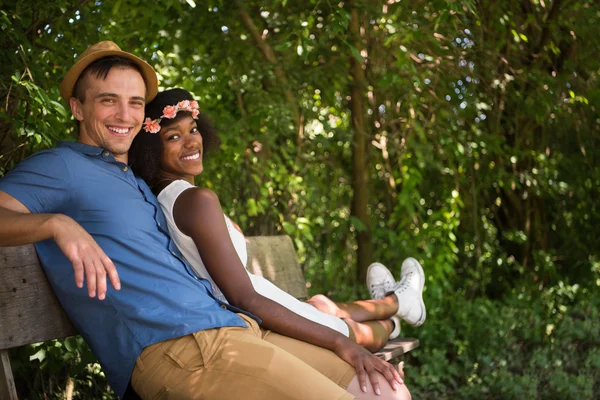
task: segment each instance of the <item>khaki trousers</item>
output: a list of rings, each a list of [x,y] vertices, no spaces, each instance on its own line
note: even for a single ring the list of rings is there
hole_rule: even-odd
[[[355,375],[354,368],[330,351],[322,348],[261,329],[254,320],[240,313],[249,328],[229,327],[207,330],[154,344],[145,348],[137,360],[131,379],[132,386],[143,400],[172,399],[191,400],[195,399],[218,400],[222,399],[267,400],[318,400],[355,399],[345,389]]]

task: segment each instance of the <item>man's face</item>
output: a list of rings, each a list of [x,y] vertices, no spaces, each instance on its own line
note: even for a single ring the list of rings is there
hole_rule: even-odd
[[[113,67],[109,72],[105,80],[89,74],[83,78],[83,86],[85,93],[85,100],[82,104],[77,98],[71,98],[70,103],[73,114],[80,122],[78,142],[107,149],[112,153],[118,161],[127,163],[127,154],[133,140],[140,130],[143,123],[146,87],[141,74],[134,69]]]

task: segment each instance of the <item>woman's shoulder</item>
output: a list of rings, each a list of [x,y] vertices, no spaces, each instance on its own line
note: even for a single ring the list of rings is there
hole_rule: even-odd
[[[182,194],[186,193],[186,196],[197,196],[201,197],[206,196],[216,196],[216,193],[209,189],[201,187],[198,187],[184,180],[175,180],[170,183],[165,187],[160,192],[157,197],[159,201],[163,202],[170,199],[174,200],[181,196]]]
[[[202,205],[216,204],[220,205],[219,199],[217,195],[213,190],[203,187],[199,187],[187,184],[189,185],[185,190],[181,191],[176,202],[185,207],[191,207],[195,208]]]
[[[215,224],[223,223],[223,212],[218,198],[215,192],[207,188],[199,187],[191,187],[181,193],[174,203],[173,210],[173,214],[175,222],[181,231],[188,236],[193,236],[194,232],[197,234],[212,234],[214,225]]]

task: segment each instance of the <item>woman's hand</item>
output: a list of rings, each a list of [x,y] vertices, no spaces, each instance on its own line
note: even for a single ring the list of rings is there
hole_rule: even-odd
[[[398,384],[403,384],[403,381],[395,368],[387,362],[382,360],[361,346],[355,343],[348,338],[344,338],[335,349],[335,353],[342,359],[354,367],[356,371],[360,386],[363,392],[367,392],[367,378],[369,379],[376,394],[381,393],[376,371],[382,374],[386,379],[392,388],[396,390]]]

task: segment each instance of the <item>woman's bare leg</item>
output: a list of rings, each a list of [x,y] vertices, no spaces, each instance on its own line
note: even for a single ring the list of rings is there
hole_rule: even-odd
[[[385,320],[390,318],[398,312],[398,300],[395,294],[387,296],[379,300],[360,300],[352,302],[338,303],[334,302],[330,299],[322,294],[317,294],[306,301],[319,310],[325,313],[336,316],[343,319],[349,319],[358,322]]]
[[[390,320],[369,321],[365,322],[358,322],[348,319],[344,319],[344,322],[349,326],[349,337],[358,344],[370,351],[375,352],[383,348],[388,341],[391,333],[394,328],[394,323]]]
[[[349,337],[358,344],[372,352],[376,352],[385,346],[389,339],[390,335],[394,329],[394,323],[389,318],[395,315],[398,305],[396,296],[392,295],[380,300],[368,300],[345,303],[337,303],[323,295],[316,295],[306,301],[322,312],[342,318],[349,328]]]

